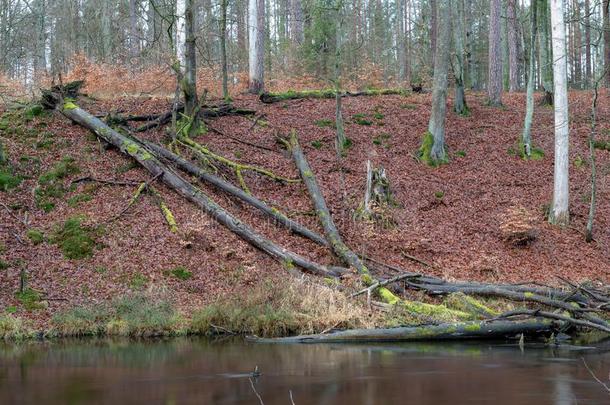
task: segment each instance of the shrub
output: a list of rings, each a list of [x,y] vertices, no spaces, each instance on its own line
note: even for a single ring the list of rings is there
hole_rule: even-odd
[[[9,314],[0,315],[0,339],[9,340],[16,340],[21,339],[26,337],[30,334],[25,324],[22,319],[13,316]]]

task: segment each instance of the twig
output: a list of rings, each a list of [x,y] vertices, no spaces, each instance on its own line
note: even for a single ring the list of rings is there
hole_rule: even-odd
[[[420,274],[416,274],[409,273],[405,274],[402,274],[382,282],[377,282],[370,286],[366,288],[351,295],[349,298],[352,298],[361,295],[365,293],[369,294],[376,289],[408,278],[419,278],[423,276]]]
[[[209,325],[215,329],[220,330],[228,334],[232,335],[236,335],[238,334],[234,332],[223,327],[212,324]]]
[[[400,252],[403,257],[410,260],[420,264],[427,267],[435,269],[439,269],[437,267],[426,262],[422,260],[408,254],[401,250]]]
[[[610,298],[605,297],[592,291],[581,285],[577,285],[569,280],[564,278],[561,276],[555,276],[559,279],[574,288],[584,292],[589,295],[596,300],[600,301],[604,303],[610,303]]]
[[[289,396],[291,404],[291,405],[295,405],[295,403],[293,399],[293,397],[292,390],[289,390]]]
[[[249,127],[248,131],[251,131],[257,124],[259,120],[266,116],[267,115],[263,113],[258,116],[254,118],[252,125]]]
[[[586,362],[584,358],[581,357],[581,359],[586,368],[594,379],[601,385],[605,388],[605,390],[609,392],[610,394],[610,386],[601,381],[590,368]]]
[[[26,220],[22,219],[15,215],[9,207],[5,204],[1,202],[0,203],[0,204],[9,214],[10,215],[20,223],[24,225],[26,228],[30,226],[29,225]]]
[[[241,143],[252,147],[271,152],[281,154],[280,152],[268,147],[256,144],[225,133],[213,127],[207,122],[206,121],[206,125],[208,129],[222,136],[230,139],[239,143]]]
[[[257,391],[252,380],[252,378],[249,378],[249,379],[252,389],[259,400],[260,404],[263,405],[264,405],[263,399],[261,397]]]

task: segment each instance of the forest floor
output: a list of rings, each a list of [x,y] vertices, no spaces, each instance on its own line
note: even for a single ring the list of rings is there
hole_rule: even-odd
[[[258,121],[243,117],[226,117],[210,120],[211,128],[272,150],[256,149],[210,130],[197,139],[214,151],[237,161],[262,166],[289,178],[299,177],[291,159],[274,138],[296,130],[335,220],[347,244],[356,251],[408,270],[455,280],[559,284],[558,275],[574,281],[610,280],[610,156],[608,151],[598,151],[598,201],[593,242],[586,244],[584,236],[590,193],[589,139],[591,92],[570,93],[571,226],[564,230],[549,225],[545,219],[553,189],[553,110],[549,107],[536,107],[532,135],[535,145],[546,153],[542,160],[526,161],[515,154],[523,123],[525,94],[504,95],[505,108],[487,107],[484,94],[468,93],[471,116],[463,118],[449,112],[446,138],[451,162],[436,169],[425,166],[414,158],[426,131],[430,110],[430,94],[347,98],[343,102],[346,132],[351,144],[341,163],[344,167],[342,177],[334,147],[334,100],[296,100],[263,105],[254,96],[236,96],[234,104],[256,110]],[[0,137],[13,168],[25,179],[18,187],[0,193],[0,260],[0,310],[10,310],[43,329],[55,313],[74,306],[100,303],[142,288],[162,288],[184,315],[230,296],[242,296],[265,280],[281,279],[287,273],[281,264],[244,242],[162,184],[155,185],[176,219],[179,231],[171,233],[155,199],[144,195],[124,214],[112,221],[128,204],[137,187],[80,182],[69,188],[70,181],[87,176],[105,180],[143,182],[151,176],[116,150],[106,150],[90,133],[57,114],[42,114],[18,129],[14,122],[2,127]],[[203,184],[201,188],[231,212],[274,241],[322,264],[338,264],[327,249],[277,227],[256,211]],[[311,228],[321,232],[303,183],[281,184],[247,172],[244,177],[252,193]],[[396,225],[390,229],[353,218],[363,199],[367,159],[386,168],[398,206],[388,212]],[[96,247],[90,258],[68,260],[51,237],[65,220],[82,214],[86,225],[104,224],[94,236]],[[96,115],[115,111],[137,114],[169,111],[171,104],[167,99],[80,100],[78,105]],[[37,205],[35,190],[42,174],[50,172],[66,155],[74,158],[73,167],[61,181],[68,192],[52,199],[55,207],[47,213]],[[519,248],[505,241],[501,228],[505,217],[516,208],[527,214],[537,238],[530,244]],[[28,312],[14,293],[19,290],[21,270],[27,271],[28,285],[52,299],[43,308]],[[610,96],[604,90],[600,102],[599,138],[610,139]],[[159,141],[166,137],[164,128],[142,133],[143,138]],[[404,256],[415,256],[433,265],[434,269],[422,267]],[[42,231],[42,243],[36,243],[27,229]]]

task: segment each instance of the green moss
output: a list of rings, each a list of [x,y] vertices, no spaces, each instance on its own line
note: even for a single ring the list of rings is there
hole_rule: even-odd
[[[32,228],[28,230],[26,234],[27,236],[34,245],[38,245],[44,241],[44,235],[40,230]]]
[[[521,140],[517,147],[517,152],[512,148],[509,149],[509,154],[517,155],[521,158],[525,160],[531,160],[535,161],[543,159],[545,154],[543,150],[539,148],[531,146],[529,157],[526,153],[525,145]]]
[[[76,174],[80,172],[80,168],[76,165],[75,161],[72,157],[66,156],[54,165],[51,170],[41,175],[38,181],[39,185],[35,190],[35,197],[37,206],[47,212],[53,209],[55,205],[55,199],[63,197],[67,191],[63,184],[63,180],[70,175]]]
[[[326,119],[315,120],[315,125],[321,128],[335,128],[336,126],[336,124],[334,120]]]
[[[466,156],[466,152],[462,150],[459,150],[455,152],[455,156],[458,157],[464,157]]]
[[[76,216],[70,218],[57,228],[52,238],[52,242],[58,245],[67,259],[82,259],[92,257],[95,246],[95,241],[93,237],[93,231],[86,227],[82,226],[83,217]]]
[[[499,315],[499,312],[489,307],[473,297],[460,293],[452,293],[443,301],[446,307],[471,314],[476,317],[483,318],[495,317]]]
[[[0,270],[3,270],[1,271],[8,269],[10,266],[11,265],[7,262],[1,259],[0,260]]]
[[[78,108],[78,106],[72,101],[74,100],[66,99],[64,103],[63,108],[65,110],[73,110]]]
[[[45,307],[42,302],[42,298],[39,292],[31,288],[27,288],[22,291],[15,293],[15,297],[27,311],[32,311],[41,309]]]
[[[39,104],[33,104],[25,109],[23,113],[23,117],[26,121],[30,121],[34,119],[36,117],[41,116],[44,112],[44,108]]]
[[[8,169],[4,169],[0,168],[0,191],[6,192],[11,189],[18,187],[22,182],[22,178],[11,173]]]
[[[358,113],[359,114],[354,114],[352,118],[354,123],[355,123],[359,125],[368,126],[374,125],[372,121],[366,118],[366,114]]]
[[[586,166],[587,162],[581,156],[577,156],[574,161],[574,166],[577,168],[581,168],[585,166]]]
[[[434,137],[430,132],[426,132],[423,138],[422,143],[418,151],[417,156],[420,162],[422,162],[431,167],[439,167],[440,165],[448,163],[447,158],[440,160],[434,159],[431,155],[432,150],[434,145]]]
[[[91,201],[93,197],[89,194],[85,193],[81,193],[75,195],[71,197],[67,200],[67,204],[71,207],[75,207],[81,203]]]
[[[147,277],[141,273],[135,273],[135,274],[131,276],[129,283],[130,288],[134,290],[141,290],[147,285],[148,281],[148,277]]]
[[[444,198],[445,194],[445,192],[443,191],[438,191],[434,193],[435,198],[439,200],[442,200]]]
[[[469,332],[473,332],[480,331],[482,328],[480,323],[471,323],[464,326],[464,329]]]
[[[180,266],[170,270],[169,273],[176,278],[180,280],[185,281],[193,277],[193,273],[186,268],[182,266]]]
[[[387,133],[383,133],[373,138],[373,144],[378,146],[382,146],[386,148],[387,149],[389,149],[390,145],[389,141],[391,137],[391,135]]]
[[[315,148],[316,149],[320,149],[323,145],[323,144],[321,140],[315,140],[311,142],[311,146]]]

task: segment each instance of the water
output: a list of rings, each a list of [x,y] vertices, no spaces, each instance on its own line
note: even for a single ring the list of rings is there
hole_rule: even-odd
[[[610,344],[592,349],[569,347],[561,348],[527,347],[522,351],[516,345],[483,343],[355,345],[258,345],[235,341],[216,342],[187,338],[157,341],[115,341],[111,340],[40,342],[0,345],[0,404],[261,404],[291,404],[290,393],[295,404],[507,404],[610,404],[610,395],[591,375],[585,367],[583,359],[599,378],[608,382],[610,367]],[[251,373],[257,365],[261,375],[252,379]]]

